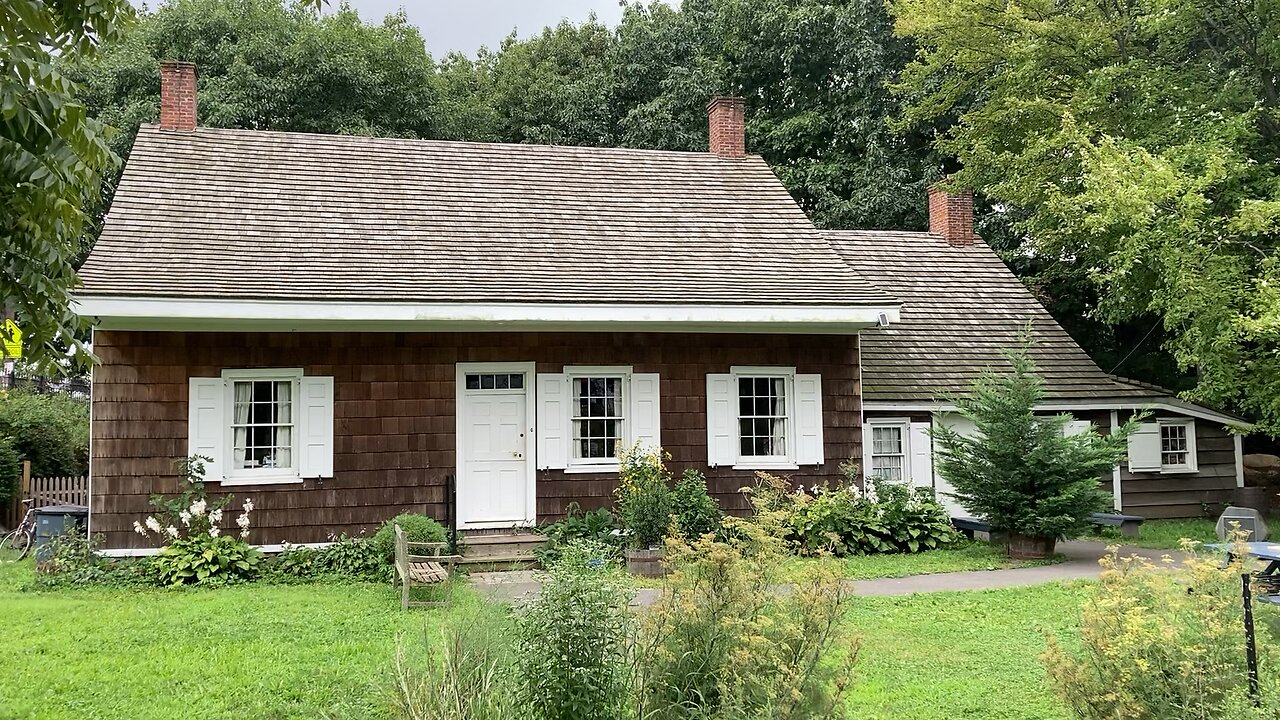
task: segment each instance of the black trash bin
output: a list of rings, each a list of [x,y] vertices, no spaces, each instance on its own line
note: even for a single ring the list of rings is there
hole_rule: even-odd
[[[51,540],[73,529],[83,534],[87,526],[88,507],[81,505],[59,505],[36,508],[35,555],[37,564],[45,562],[52,551]]]

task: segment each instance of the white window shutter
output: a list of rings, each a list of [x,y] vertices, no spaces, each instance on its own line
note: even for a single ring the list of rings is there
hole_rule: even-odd
[[[205,465],[205,481],[222,482],[224,473],[223,466],[225,452],[224,442],[228,432],[225,416],[226,388],[222,378],[201,378],[191,377],[189,381],[189,433],[188,456],[199,455],[210,459]]]
[[[1085,420],[1072,420],[1065,425],[1063,432],[1064,436],[1069,437],[1085,433],[1091,431],[1092,427],[1092,422]]]
[[[631,442],[650,448],[661,448],[660,382],[658,373],[632,373],[631,378],[631,400],[630,404]]]
[[[1161,435],[1159,425],[1155,423],[1143,423],[1128,439],[1128,464],[1130,472],[1159,472],[1161,468]]]
[[[537,432],[537,453],[536,464],[539,469],[564,469],[567,465],[567,459],[570,440],[570,406],[569,389],[565,374],[558,373],[541,373],[536,376]]]
[[[798,465],[821,465],[824,461],[821,375],[815,374],[796,374],[794,381],[795,394],[796,450],[795,458]]]
[[[931,424],[927,422],[912,422],[909,427],[908,456],[910,484],[914,487],[920,487],[933,488],[932,445],[932,439],[929,433]]]
[[[871,475],[873,458],[873,431],[872,426],[864,416],[862,428],[862,445],[863,461],[861,467],[864,484]]]
[[[737,415],[737,396],[732,374],[707,374],[707,437],[708,465],[714,468],[722,465],[731,466],[736,463],[737,455],[735,444],[737,437],[735,426]]]
[[[300,445],[301,455],[299,465],[300,478],[333,478],[334,440],[334,380],[329,375],[300,378],[300,404],[299,413],[301,441]]]

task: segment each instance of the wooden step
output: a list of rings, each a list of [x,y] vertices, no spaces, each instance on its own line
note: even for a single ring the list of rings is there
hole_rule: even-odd
[[[464,532],[459,539],[462,546],[462,564],[505,562],[530,562],[535,560],[534,551],[547,540],[540,534],[524,532],[510,532],[502,534],[468,534]]]

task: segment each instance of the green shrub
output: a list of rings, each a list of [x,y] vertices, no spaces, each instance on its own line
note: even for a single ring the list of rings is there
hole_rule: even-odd
[[[542,566],[549,566],[556,562],[564,548],[571,542],[577,540],[590,540],[612,548],[615,558],[621,548],[623,540],[618,524],[613,515],[606,507],[584,513],[576,502],[570,502],[567,507],[565,520],[538,528],[538,532],[544,535],[548,540],[535,551]]]
[[[380,548],[367,538],[355,538],[341,535],[332,539],[332,543],[324,547],[311,547],[289,546],[269,561],[264,568],[263,579],[276,582],[308,581],[318,579],[333,579],[384,582],[390,579],[393,567],[385,561]]]
[[[13,439],[7,436],[0,435],[0,507],[4,506],[6,502],[17,495],[19,486],[22,469],[21,462],[22,458],[14,446]]]
[[[620,479],[616,494],[619,517],[627,533],[627,543],[631,548],[644,549],[660,546],[671,525],[672,500],[669,485],[671,477],[663,462],[666,455],[660,448],[646,448],[638,444],[620,453]]]
[[[437,642],[425,643],[413,654],[406,652],[404,640],[398,641],[394,669],[394,715],[402,720],[508,720],[521,716],[515,696],[512,673],[511,634],[509,618],[487,604],[482,610],[471,615],[464,621],[454,621],[442,630]]]
[[[407,540],[413,542],[447,542],[447,532],[441,524],[432,518],[423,514],[403,513],[383,523],[370,540],[387,564],[394,561],[395,543],[394,526],[399,524]]]
[[[48,553],[32,583],[32,588],[45,590],[88,586],[135,587],[157,584],[157,579],[148,558],[106,558],[96,553],[103,543],[99,535],[91,539],[77,529],[72,529],[64,534],[51,538]]]
[[[627,702],[630,673],[628,654],[633,620],[627,608],[632,594],[625,576],[615,563],[606,559],[611,549],[599,543],[577,539],[566,546],[559,559],[543,576],[541,594],[518,613],[516,639],[517,695],[532,720],[576,720],[584,718],[616,718]]]
[[[687,538],[696,538],[719,530],[723,514],[717,502],[708,493],[705,475],[694,469],[687,469],[676,483],[671,494],[672,509],[679,531]]]
[[[32,476],[80,476],[88,473],[89,407],[87,400],[60,393],[42,394],[23,390],[0,392],[0,436],[11,438],[13,448],[20,457],[32,460]]]
[[[949,514],[926,488],[909,488],[903,485],[873,479],[865,493],[854,484],[793,489],[789,481],[764,473],[757,473],[757,485],[748,489],[757,512],[781,512],[784,537],[796,552],[805,555],[828,553],[838,556],[901,552],[913,553],[947,546],[960,540],[960,536],[951,524]]]
[[[1137,720],[1179,720],[1267,718],[1280,717],[1279,652],[1264,622],[1256,627],[1263,692],[1263,707],[1252,707],[1248,700],[1241,597],[1241,573],[1248,569],[1238,562],[1223,567],[1220,556],[1189,556],[1176,570],[1137,557],[1119,558],[1114,554],[1104,559],[1100,581],[1089,589],[1089,600],[1083,604],[1079,636],[1062,645],[1052,638],[1044,658],[1051,686],[1081,720],[1109,720],[1122,717]]]
[[[970,394],[954,399],[959,413],[976,425],[977,433],[970,438],[941,423],[931,431],[939,450],[935,458],[938,473],[952,484],[956,500],[993,527],[1011,534],[1057,538],[1076,537],[1089,529],[1089,514],[1111,508],[1111,494],[1101,489],[1098,479],[1107,475],[1127,456],[1127,438],[1137,429],[1141,414],[1108,434],[1085,432],[1069,436],[1064,434],[1071,415],[1037,416],[1034,410],[1044,397],[1043,384],[1029,355],[1030,340],[1024,336],[1022,348],[1004,353],[1010,365],[1008,372],[984,371],[974,380]]]
[[[709,534],[692,541],[674,537],[666,542],[666,561],[670,575],[659,600],[642,618],[636,673],[636,716],[658,720],[701,720],[705,718],[768,718],[782,720],[832,716],[848,684],[857,655],[857,642],[841,639],[837,627],[845,607],[841,576],[831,568],[820,569],[786,593],[777,592],[789,557],[783,535],[784,511],[763,511],[751,521],[725,518],[726,541]],[[843,654],[832,652],[839,643],[847,647]],[[819,662],[834,655],[838,660]]]
[[[197,535],[192,537],[175,539],[153,558],[152,564],[160,584],[174,586],[192,584],[221,584],[237,581],[251,580],[255,577],[262,561],[262,553],[249,545],[242,539],[229,535],[210,536],[206,535]]]

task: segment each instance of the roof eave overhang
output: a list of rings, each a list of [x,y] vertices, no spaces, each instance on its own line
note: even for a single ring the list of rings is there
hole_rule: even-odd
[[[1049,412],[1068,412],[1074,410],[1160,410],[1217,422],[1247,432],[1255,428],[1254,424],[1241,418],[1183,401],[1174,402],[1157,399],[1113,399],[1099,398],[1095,399],[1047,401],[1036,406],[1038,410]],[[931,412],[953,412],[958,410],[953,403],[937,401],[912,401],[864,400],[863,407],[868,411]]]
[[[555,331],[708,332],[817,334],[854,334],[867,327],[899,321],[899,305],[827,305],[584,304],[498,303],[436,303],[286,300],[230,300],[201,298],[93,296],[76,297],[72,310],[104,330],[209,331],[374,331],[399,332]]]

